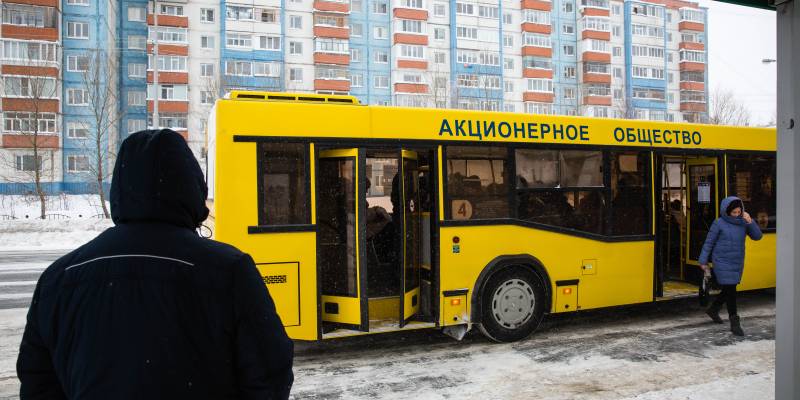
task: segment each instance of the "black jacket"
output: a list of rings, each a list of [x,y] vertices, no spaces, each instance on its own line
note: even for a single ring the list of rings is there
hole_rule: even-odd
[[[199,237],[195,230],[208,214],[205,202],[207,191],[201,170],[183,138],[171,130],[137,132],[123,142],[116,163],[111,188],[111,208],[115,225],[93,240],[58,260],[42,274],[35,290],[17,362],[22,399],[286,399],[293,381],[292,367],[293,345],[287,336],[267,290],[250,256],[231,246]]]

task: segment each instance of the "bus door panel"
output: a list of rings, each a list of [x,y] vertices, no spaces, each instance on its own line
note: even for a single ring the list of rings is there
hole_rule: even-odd
[[[719,192],[717,179],[718,159],[711,157],[691,159],[686,160],[688,183],[687,193],[688,201],[687,224],[687,264],[694,265],[699,265],[698,260],[703,244],[712,224],[719,214],[718,206],[719,202],[718,196]]]
[[[419,178],[420,172],[418,155],[415,151],[401,150],[401,192],[403,207],[402,261],[401,265],[402,271],[402,299],[400,306],[399,324],[401,328],[410,319],[419,312],[420,304],[420,275],[421,259],[422,211],[419,186]]]
[[[363,149],[320,150],[318,163],[317,184],[317,243],[318,259],[321,283],[322,321],[361,331],[368,331],[369,326],[366,284],[366,254],[364,224],[366,207],[365,192],[365,155]]]

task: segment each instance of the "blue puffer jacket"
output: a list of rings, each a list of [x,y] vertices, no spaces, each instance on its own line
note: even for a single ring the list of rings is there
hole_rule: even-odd
[[[749,235],[752,240],[759,240],[763,237],[756,221],[746,224],[742,217],[735,218],[726,214],[726,210],[732,201],[741,200],[736,197],[732,196],[722,200],[720,207],[720,217],[712,225],[705,241],[698,261],[701,265],[707,264],[710,257],[713,264],[714,273],[719,284],[724,285],[732,285],[739,284],[741,280],[745,255],[745,237]]]

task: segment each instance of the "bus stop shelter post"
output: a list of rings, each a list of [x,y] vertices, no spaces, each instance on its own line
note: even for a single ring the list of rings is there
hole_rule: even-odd
[[[800,186],[796,177],[800,152],[800,141],[796,136],[800,114],[800,13],[793,0],[777,5],[777,56],[778,130],[777,183],[777,213],[778,218],[777,257],[776,321],[776,340],[775,391],[777,400],[800,400],[800,252],[797,247],[798,231],[800,224]]]

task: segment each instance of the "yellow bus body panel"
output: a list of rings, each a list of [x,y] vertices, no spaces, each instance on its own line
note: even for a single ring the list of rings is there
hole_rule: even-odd
[[[742,280],[736,290],[750,290],[776,287],[776,245],[777,233],[764,233],[762,239],[758,241],[754,241],[747,238],[746,241],[745,266],[743,271]]]
[[[546,270],[551,281],[550,293],[555,293],[555,281],[580,279],[577,290],[578,309],[587,309],[653,301],[654,247],[653,241],[623,242],[605,242],[523,227],[507,226],[482,226],[442,227],[440,236],[441,272],[441,291],[468,288],[471,300],[479,273],[496,257],[504,255],[529,255],[538,259]],[[584,274],[582,267],[587,259],[597,260],[592,271]],[[453,252],[453,239],[459,237],[459,252]],[[554,303],[549,312],[558,312],[566,310],[555,310]],[[442,316],[443,325],[450,323]],[[470,300],[469,313],[473,313]],[[440,302],[446,301],[442,295]]]

